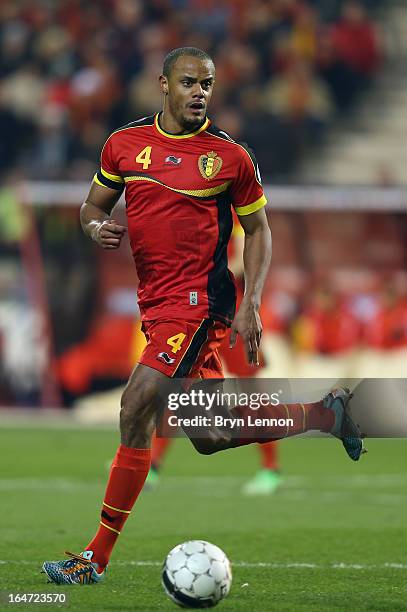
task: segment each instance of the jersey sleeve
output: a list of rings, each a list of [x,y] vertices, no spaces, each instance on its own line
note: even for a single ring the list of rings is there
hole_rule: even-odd
[[[236,177],[232,185],[231,191],[233,206],[238,216],[244,216],[256,212],[268,203],[263,191],[259,170],[256,160],[252,152],[249,153],[245,147],[241,146],[240,153],[240,162],[238,168]]]
[[[124,180],[119,171],[114,157],[112,139],[110,136],[102,149],[101,158],[101,163],[99,171],[94,175],[94,181],[99,185],[120,191],[122,191],[124,187]]]

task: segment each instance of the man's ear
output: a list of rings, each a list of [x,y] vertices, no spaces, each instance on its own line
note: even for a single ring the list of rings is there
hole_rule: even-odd
[[[166,76],[162,75],[160,75],[159,80],[161,88],[162,91],[164,95],[167,95],[168,93],[168,81]]]

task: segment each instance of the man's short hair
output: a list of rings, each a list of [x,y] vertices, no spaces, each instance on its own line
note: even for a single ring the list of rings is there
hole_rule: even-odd
[[[196,57],[200,59],[209,61],[214,65],[212,58],[204,51],[198,48],[192,47],[180,47],[182,48],[177,48],[168,53],[164,60],[163,67],[163,75],[168,78],[178,58],[184,56],[189,56]]]

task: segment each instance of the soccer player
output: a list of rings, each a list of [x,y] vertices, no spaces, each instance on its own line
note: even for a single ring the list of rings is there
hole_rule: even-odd
[[[163,112],[131,123],[117,130],[107,140],[101,153],[101,167],[95,176],[88,196],[81,208],[81,221],[84,232],[103,248],[113,250],[119,247],[126,230],[111,217],[111,212],[124,188],[130,242],[139,278],[139,303],[147,344],[122,395],[120,418],[121,443],[113,461],[101,511],[99,528],[80,555],[68,553],[68,560],[44,562],[43,570],[51,581],[60,584],[80,584],[99,583],[104,577],[112,550],[142,488],[150,467],[150,448],[160,392],[170,378],[214,378],[217,386],[223,374],[218,349],[231,325],[231,345],[235,344],[237,333],[243,338],[248,362],[256,365],[262,329],[259,314],[261,293],[270,262],[271,238],[264,207],[266,202],[256,162],[249,152],[208,120],[207,109],[215,83],[215,67],[210,57],[198,48],[178,48],[167,54],[159,81],[164,99]],[[313,429],[322,430],[340,438],[349,456],[357,461],[362,451],[360,432],[348,414],[349,390],[337,388],[316,403],[267,405],[257,412],[272,418],[293,419],[293,426],[271,428],[268,439],[281,438]],[[227,247],[232,227],[232,205],[238,215],[245,233],[244,259],[245,275],[245,295],[235,316],[235,284],[227,266]],[[209,427],[206,437],[190,439],[198,451],[207,454],[254,442],[265,442],[268,437],[244,427],[238,432]],[[233,409],[240,416],[247,415],[251,408],[239,406]]]

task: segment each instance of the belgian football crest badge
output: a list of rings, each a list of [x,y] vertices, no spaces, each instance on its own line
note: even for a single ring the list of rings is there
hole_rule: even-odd
[[[198,162],[198,167],[201,174],[205,179],[212,179],[218,174],[221,169],[223,162],[222,158],[218,156],[217,152],[211,151],[204,155],[200,155]]]

